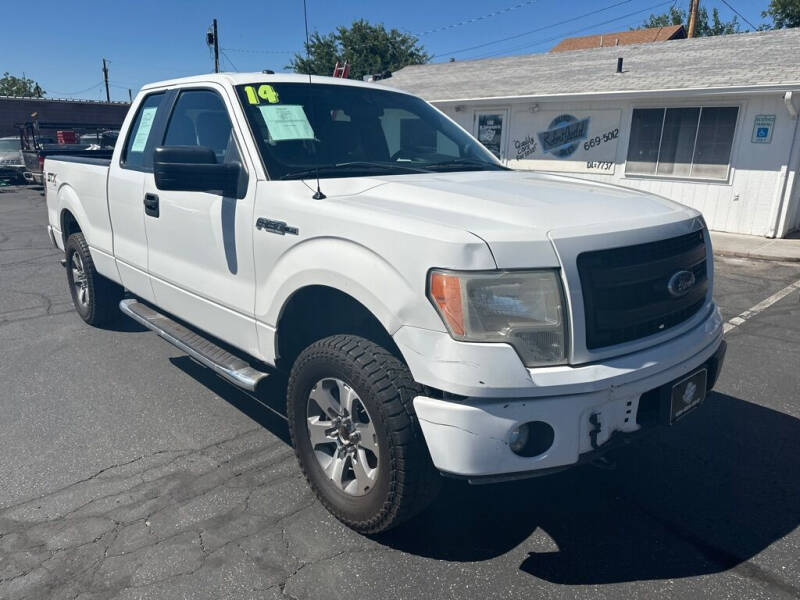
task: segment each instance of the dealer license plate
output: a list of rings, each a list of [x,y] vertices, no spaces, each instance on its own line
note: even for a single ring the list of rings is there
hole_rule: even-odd
[[[670,414],[670,424],[674,423],[699,406],[705,398],[706,393],[707,369],[704,368],[692,374],[673,385],[671,393]]]

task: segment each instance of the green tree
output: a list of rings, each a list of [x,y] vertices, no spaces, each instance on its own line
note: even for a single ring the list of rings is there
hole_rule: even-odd
[[[800,0],[771,0],[766,10],[761,13],[764,18],[768,17],[772,19],[775,29],[800,27]]]
[[[38,97],[42,97],[46,92],[40,87],[38,83],[31,79],[24,77],[17,77],[5,72],[2,78],[0,78],[0,95],[9,96]]]
[[[387,30],[382,24],[373,25],[364,20],[357,20],[349,27],[340,26],[333,32],[323,36],[316,32],[312,34],[306,47],[307,55],[295,54],[288,67],[296,72],[331,76],[337,61],[347,61],[350,66],[350,78],[362,79],[364,75],[393,71],[408,65],[427,63],[431,57],[418,42],[415,36],[401,32],[396,29]]]
[[[736,33],[740,31],[738,20],[735,15],[730,21],[722,21],[717,8],[712,9],[710,21],[708,12],[702,5],[698,10],[695,28],[695,35],[699,37]],[[673,25],[683,25],[688,29],[688,12],[673,6],[668,12],[658,15],[652,14],[643,22],[641,26],[633,29],[644,28],[655,28]],[[793,0],[799,3],[800,0]]]

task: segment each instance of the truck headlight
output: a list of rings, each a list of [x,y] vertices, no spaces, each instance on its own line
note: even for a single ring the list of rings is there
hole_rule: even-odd
[[[468,272],[461,272],[436,269],[429,274],[428,294],[453,338],[464,341],[481,342],[505,342],[514,347],[527,367],[565,363],[566,359],[567,343],[566,304],[557,270]]]

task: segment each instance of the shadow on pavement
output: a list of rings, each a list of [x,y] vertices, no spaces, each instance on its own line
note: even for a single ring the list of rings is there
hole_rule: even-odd
[[[169,359],[172,364],[193,378],[287,444],[291,444],[285,412],[286,379],[281,373],[276,373],[265,379],[259,386],[256,394],[249,393],[236,387],[222,379],[211,370],[199,364],[187,356],[182,356]]]
[[[800,419],[724,394],[712,393],[702,407],[673,428],[662,428],[609,456],[617,461],[613,472],[584,466],[553,475],[511,483],[477,486],[446,479],[442,494],[429,509],[405,525],[375,538],[379,543],[404,552],[441,560],[468,562],[490,560],[519,547],[529,554],[519,567],[522,571],[553,583],[587,585],[657,579],[680,578],[721,572],[748,560],[800,525]],[[187,357],[169,359],[172,363],[289,444],[287,421],[272,410],[284,414],[285,380],[279,374],[264,381],[257,398],[234,387]],[[792,586],[750,563],[748,574],[795,595]]]
[[[529,553],[519,569],[539,578],[559,584],[598,584],[641,580],[677,578],[720,572],[747,560],[800,525],[800,419],[723,394],[712,393],[702,408],[674,427],[658,430],[638,444],[619,450],[614,472],[582,467],[554,475],[520,482],[475,487],[449,480],[442,495],[430,509],[400,529],[386,533],[378,541],[402,551],[450,561],[479,561],[493,558],[520,546]],[[781,587],[787,585],[760,571],[754,575]]]

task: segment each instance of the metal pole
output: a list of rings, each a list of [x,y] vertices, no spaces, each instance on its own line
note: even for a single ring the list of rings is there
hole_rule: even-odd
[[[696,25],[697,15],[699,4],[699,0],[690,0],[689,19],[687,37],[691,38],[695,37],[695,33]]]
[[[218,32],[217,19],[213,19],[213,29],[214,67],[214,72],[217,73],[219,72],[219,53],[218,36]]]
[[[106,64],[106,60],[107,59],[103,58],[103,69],[105,87],[107,102],[110,102],[109,84],[108,79],[108,69]]]
[[[132,91],[129,87],[128,89],[129,97],[129,102],[132,103]]]

